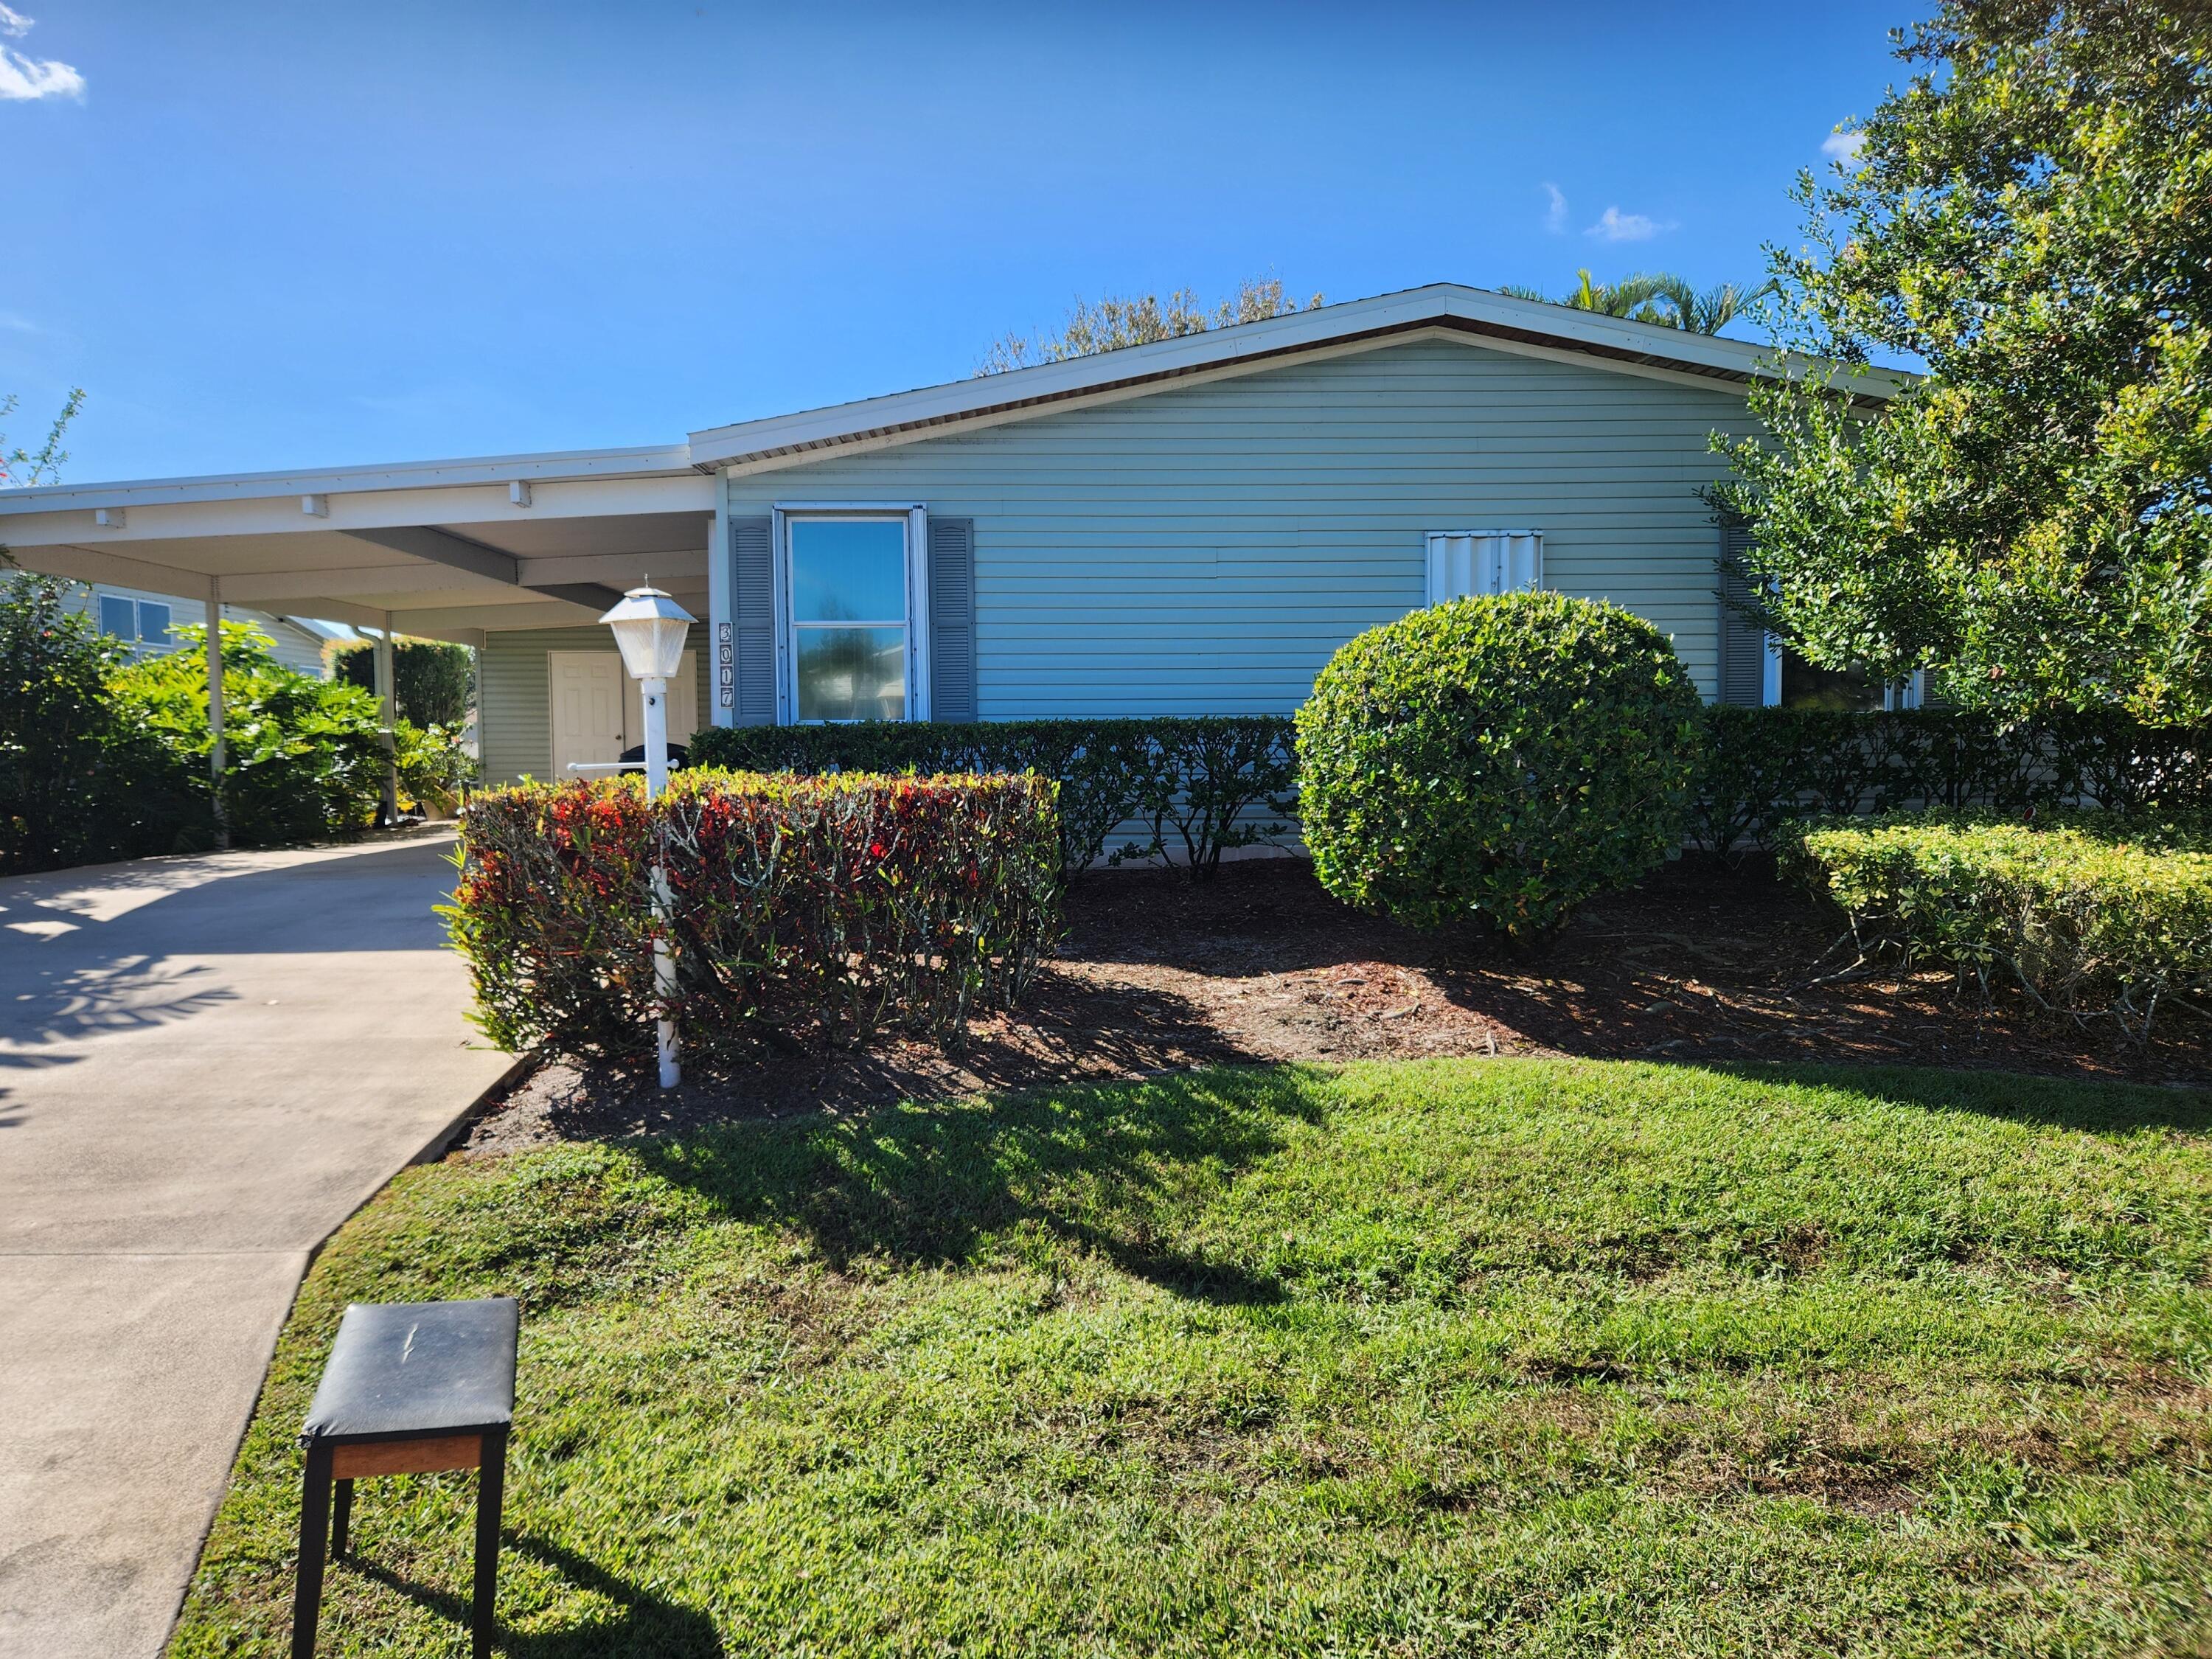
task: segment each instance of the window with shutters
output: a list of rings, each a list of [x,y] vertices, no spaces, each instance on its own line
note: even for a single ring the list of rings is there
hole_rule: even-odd
[[[783,719],[804,723],[927,718],[927,621],[920,558],[923,516],[919,509],[866,511],[781,509],[779,624]]]
[[[1542,532],[1532,530],[1478,530],[1431,532],[1427,537],[1427,604],[1435,605],[1471,595],[1491,595],[1542,586]]]

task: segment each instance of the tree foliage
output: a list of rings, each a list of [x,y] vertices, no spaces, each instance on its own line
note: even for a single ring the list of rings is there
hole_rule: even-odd
[[[1199,333],[1215,328],[1261,320],[1322,306],[1324,297],[1316,292],[1302,308],[1288,295],[1280,278],[1245,280],[1234,295],[1208,309],[1191,289],[1177,289],[1164,298],[1155,294],[1077,301],[1056,332],[1028,336],[1012,332],[994,343],[977,372],[986,375]]]
[[[459,729],[466,721],[473,678],[470,650],[465,646],[428,640],[397,639],[393,649],[394,700],[398,714],[418,726]],[[374,694],[374,641],[361,641],[340,645],[334,656],[334,678]]]
[[[119,718],[107,695],[107,684],[122,653],[67,603],[69,583],[51,576],[16,574],[0,578],[0,872],[20,872],[172,850],[177,820],[192,811],[191,784],[150,733]]]
[[[81,387],[70,392],[39,449],[32,452],[19,445],[9,445],[3,431],[0,433],[0,487],[28,487],[53,482],[69,454],[61,447],[67,428],[81,410],[86,394]],[[0,422],[10,417],[20,404],[17,394],[0,395]]]
[[[1913,75],[1861,125],[1856,164],[1799,184],[1808,239],[1799,252],[1771,251],[1789,342],[1838,365],[1808,385],[1763,384],[1750,397],[1768,432],[1759,441],[1715,439],[1738,473],[1713,499],[1755,526],[1749,574],[1770,592],[1767,620],[1813,663],[1897,679],[1929,667],[1954,700],[2016,715],[2054,706],[2117,708],[2153,722],[2212,719],[2212,349],[2205,334],[2212,261],[2212,10],[2121,0],[1947,0],[1937,16],[1894,37]],[[1867,403],[1866,367],[1881,356],[1921,359],[1929,374],[1881,406]]]
[[[1727,282],[1700,290],[1683,276],[1666,272],[1634,273],[1611,285],[1596,283],[1587,267],[1578,270],[1578,287],[1554,299],[1532,286],[1505,284],[1498,291],[1513,297],[1707,334],[1717,334],[1765,293],[1766,289],[1745,289]]]

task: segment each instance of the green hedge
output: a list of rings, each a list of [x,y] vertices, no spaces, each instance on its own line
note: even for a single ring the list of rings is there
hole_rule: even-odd
[[[1649,622],[1616,605],[1547,592],[1468,598],[1421,610],[1357,635],[1334,653],[1297,717],[1302,823],[1318,879],[1340,899],[1424,928],[1475,919],[1516,938],[1544,934],[1592,896],[1630,884],[1678,847],[1698,750],[1700,700],[1669,641]]]
[[[694,765],[810,775],[848,771],[922,774],[1037,774],[1058,783],[1061,870],[1070,880],[1105,856],[1113,863],[1175,854],[1196,878],[1210,878],[1225,851],[1285,835],[1293,805],[1292,727],[1287,717],[1259,715],[949,723],[879,721],[826,726],[720,727],[702,729],[689,743]],[[1140,836],[1109,849],[1118,827],[1140,825]]]
[[[2130,812],[2212,811],[2212,733],[2192,728],[2148,728],[2120,716],[2067,715],[2041,725],[2006,726],[1988,715],[1943,709],[1870,713],[1710,706],[1699,711],[1700,757],[1687,828],[1691,841],[1733,858],[1749,847],[1771,850],[1773,836],[1796,817],[1980,806],[2012,814],[2087,805]],[[757,771],[1036,772],[1060,782],[1064,868],[1073,876],[1105,856],[1116,862],[1175,848],[1201,875],[1211,872],[1226,848],[1281,837],[1297,830],[1292,720],[1282,716],[1049,720],[965,724],[877,722],[823,726],[707,728],[690,741],[696,764]],[[1138,823],[1139,837],[1109,848],[1117,826]]]
[[[432,641],[402,638],[393,641],[393,686],[396,713],[418,726],[458,729],[465,725],[473,684],[472,653],[465,646]],[[375,695],[374,641],[363,640],[340,644],[332,653],[333,678]]]
[[[651,871],[665,870],[681,1039],[693,1052],[748,1048],[760,1039],[854,1044],[884,1024],[955,1039],[970,1007],[1012,1003],[1057,931],[1057,843],[1052,786],[1034,777],[769,776],[690,769],[650,801],[640,777],[524,786],[481,794],[462,813],[462,873],[447,915],[454,942],[471,964],[482,1026],[500,1046],[625,1056],[650,1048],[655,1016]]]
[[[2192,814],[2212,810],[2212,732],[2188,727],[2148,727],[2119,715],[2063,714],[2037,724],[2006,725],[1988,714],[1943,709],[1871,713],[1715,707],[1704,710],[1704,747],[1692,833],[1703,845],[1731,858],[1746,844],[1767,848],[1795,818],[1889,813],[1915,807],[1954,811],[1978,806],[2014,815],[2093,805],[2119,812]]]
[[[2212,994],[2212,840],[2203,823],[2084,811],[2033,824],[1977,814],[1939,813],[1800,824],[1778,837],[1784,867],[1844,908],[1863,957],[1944,963],[1989,994],[1993,976],[2016,981],[2041,1006],[2084,1017],[2110,1016],[2136,1037],[2147,1036],[2161,1002]]]

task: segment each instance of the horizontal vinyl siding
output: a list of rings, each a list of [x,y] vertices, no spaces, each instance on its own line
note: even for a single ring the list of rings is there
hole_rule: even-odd
[[[1627,605],[1668,631],[1706,696],[1716,685],[1715,527],[1696,490],[1722,471],[1708,434],[1748,426],[1741,395],[1445,342],[1420,342],[1152,394],[1112,404],[730,480],[732,515],[765,514],[777,501],[922,501],[933,513],[975,519],[978,708],[982,716],[1287,711],[1304,699],[1319,667],[1344,640],[1423,603],[1426,532],[1508,527],[1541,530],[1547,586]]]
[[[279,663],[315,678],[326,678],[322,638],[270,614],[228,605],[223,612],[227,621],[252,623],[272,641],[272,654]],[[170,606],[172,627],[204,625],[207,611],[205,600],[104,584],[88,585],[71,582],[64,588],[64,611],[88,616],[97,627],[99,621],[98,595],[104,594],[155,601]],[[148,649],[141,654],[164,654]]]
[[[602,625],[490,632],[481,655],[480,711],[483,781],[488,785],[511,784],[527,775],[542,781],[551,778],[550,683],[547,653],[553,651],[602,651],[618,655],[610,630]],[[694,653],[701,720],[707,724],[711,706],[707,628],[693,628],[687,647]]]

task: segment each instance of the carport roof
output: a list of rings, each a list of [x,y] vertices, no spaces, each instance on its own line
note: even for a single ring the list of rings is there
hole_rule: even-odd
[[[86,580],[205,599],[214,580],[223,602],[436,637],[477,641],[487,631],[591,623],[629,586],[648,576],[703,617],[714,485],[683,445],[30,489],[0,493],[0,541],[23,567]]]

